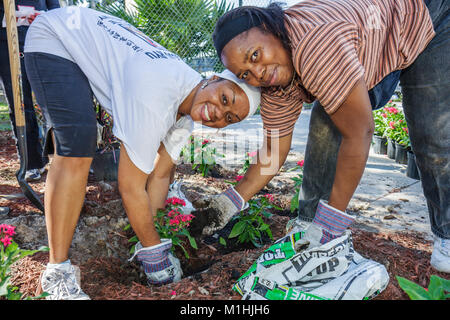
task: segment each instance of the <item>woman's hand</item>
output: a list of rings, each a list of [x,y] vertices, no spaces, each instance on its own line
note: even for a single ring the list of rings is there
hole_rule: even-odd
[[[342,141],[339,150],[335,178],[328,204],[338,210],[345,211],[351,198],[359,183],[364,171],[370,149],[370,145],[374,129],[374,124],[372,110],[367,88],[363,79],[360,79],[356,84],[345,101],[335,113],[330,116],[332,120],[342,135]]]

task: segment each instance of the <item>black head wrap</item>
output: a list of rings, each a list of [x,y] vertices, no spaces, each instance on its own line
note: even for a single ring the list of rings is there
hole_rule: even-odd
[[[220,58],[223,49],[227,43],[240,34],[254,27],[261,26],[262,22],[260,18],[247,13],[242,13],[239,15],[234,16],[222,24],[220,28],[216,28],[216,29],[213,35],[213,39],[214,45],[216,49],[218,57]]]

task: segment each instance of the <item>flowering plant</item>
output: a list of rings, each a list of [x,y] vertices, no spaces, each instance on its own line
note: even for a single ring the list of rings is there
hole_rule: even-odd
[[[445,300],[450,298],[450,294],[445,292],[450,292],[450,281],[439,277],[435,275],[431,275],[429,284],[428,288],[424,288],[417,284],[409,280],[399,276],[396,277],[400,287],[407,293],[411,300]]]
[[[26,256],[32,255],[40,251],[49,251],[48,247],[42,247],[37,250],[26,250],[20,249],[18,245],[13,240],[12,236],[16,234],[15,230],[15,226],[4,224],[0,224],[0,298],[4,297],[8,300],[17,300],[21,299],[23,294],[17,291],[18,287],[13,287],[10,280],[11,276],[11,266],[16,262]],[[34,299],[44,297],[48,294],[44,293]]]
[[[252,151],[254,152],[247,152],[245,158],[243,167],[238,171],[238,174],[241,175],[245,174],[249,168],[251,163],[251,159],[257,155],[257,151]]]
[[[385,137],[386,130],[387,126],[387,116],[388,118],[386,111],[382,109],[378,109],[373,111],[373,115],[375,127],[375,129],[374,133],[376,136]]]
[[[210,167],[216,164],[215,156],[219,156],[224,157],[224,155],[217,153],[216,148],[211,147],[211,140],[199,138],[192,136],[190,138],[190,143],[183,147],[181,152],[181,156],[186,163],[192,163],[192,169],[195,170],[200,171],[205,178],[208,173]]]
[[[387,125],[385,131],[385,136],[394,141],[406,147],[410,147],[410,141],[409,134],[404,114],[400,109],[399,111],[396,107],[392,107],[388,105],[388,106],[382,109],[387,113],[385,113],[386,117],[386,123]]]
[[[235,185],[241,180],[245,177],[241,175],[238,175],[236,176],[234,181],[230,181],[226,180],[224,182],[234,185]]]
[[[272,194],[267,194],[259,198],[253,199],[248,201],[249,207],[249,211],[241,211],[239,215],[236,215],[233,219],[238,221],[234,225],[228,237],[229,238],[233,238],[238,237],[238,242],[241,243],[251,242],[256,247],[261,247],[263,243],[262,237],[264,233],[273,240],[272,233],[268,224],[265,223],[262,216],[269,218],[273,215],[268,210],[273,208],[277,210],[283,210],[274,204],[274,198]]]
[[[293,212],[299,207],[299,203],[298,199],[300,190],[300,187],[303,181],[303,172],[304,160],[301,160],[297,162],[297,166],[296,166],[288,171],[296,170],[300,170],[300,171],[296,177],[290,179],[294,181],[294,187],[295,193],[291,201],[290,209],[292,213]]]
[[[182,249],[186,257],[189,258],[188,252],[184,247],[181,237],[187,237],[190,244],[194,249],[197,249],[197,245],[195,239],[190,234],[187,228],[188,228],[195,215],[189,214],[183,214],[183,208],[185,205],[185,201],[175,197],[166,199],[165,208],[158,210],[154,223],[155,223],[155,228],[161,238],[171,239],[173,244],[172,249],[173,251],[177,245]],[[135,242],[139,241],[137,236],[133,236],[128,242]],[[133,253],[135,249],[134,245],[130,252]],[[126,228],[127,230],[130,226],[129,224]]]

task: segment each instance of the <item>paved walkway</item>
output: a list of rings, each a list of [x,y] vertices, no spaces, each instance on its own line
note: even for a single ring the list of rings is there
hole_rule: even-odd
[[[393,160],[384,155],[377,155],[371,150],[363,177],[349,205],[349,209],[359,211],[357,222],[362,228],[374,231],[383,229],[394,230],[412,230],[423,233],[425,238],[431,240],[432,235],[430,230],[428,212],[420,181],[412,179],[405,175],[406,165],[398,164]],[[210,138],[219,153],[227,154],[225,158],[218,159],[218,163],[228,168],[240,168],[243,164],[245,152],[256,150],[262,143],[262,121],[258,114],[240,123],[232,125],[224,129],[219,130],[198,126],[194,129],[194,134]],[[298,160],[303,159],[305,150],[309,124],[310,110],[304,110],[296,124],[291,151],[286,162],[286,166],[295,164]]]

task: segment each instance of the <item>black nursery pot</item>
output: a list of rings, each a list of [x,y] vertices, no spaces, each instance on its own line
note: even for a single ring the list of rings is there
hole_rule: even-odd
[[[387,154],[388,158],[393,159],[395,159],[395,142],[393,140],[389,139],[388,138],[387,150]]]
[[[118,177],[118,168],[120,153],[120,149],[116,149],[112,150],[101,153],[101,151],[97,151],[95,157],[94,155],[93,161],[91,167],[94,173],[95,181],[117,181]]]
[[[400,164],[406,164],[408,163],[408,159],[407,154],[408,148],[396,142],[395,145],[395,162],[399,163]]]
[[[387,139],[388,138],[375,135],[373,137],[373,143],[372,147],[375,154],[381,154],[383,155],[387,154]]]
[[[406,175],[411,178],[413,179],[420,180],[420,177],[419,172],[417,167],[414,153],[412,151],[408,151],[407,154],[408,161],[407,164]]]

